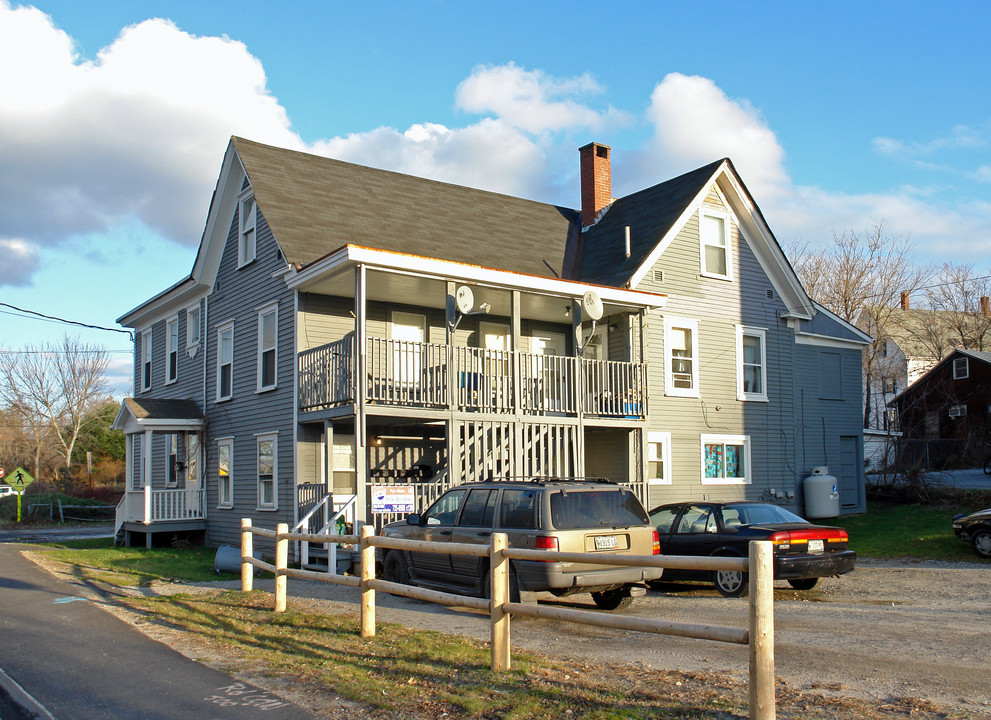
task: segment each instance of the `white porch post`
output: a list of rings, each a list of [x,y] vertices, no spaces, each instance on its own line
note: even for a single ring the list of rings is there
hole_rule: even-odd
[[[153,431],[147,430],[144,435],[142,454],[143,473],[142,474],[142,483],[144,495],[144,509],[143,522],[147,525],[151,523],[152,515],[152,498],[151,494],[152,486],[152,457],[153,453],[152,446]]]
[[[365,412],[366,370],[366,311],[367,267],[362,264],[355,268],[355,439],[355,481],[356,485],[355,522],[355,532],[359,521],[363,523],[367,515],[367,488],[368,470],[366,413]]]

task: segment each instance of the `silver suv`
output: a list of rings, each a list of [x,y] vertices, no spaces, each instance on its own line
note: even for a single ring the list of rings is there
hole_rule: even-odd
[[[385,526],[381,535],[413,540],[464,543],[488,543],[493,532],[506,532],[511,547],[597,554],[659,555],[659,537],[637,497],[627,488],[605,480],[534,478],[523,480],[497,480],[464,484],[450,489],[424,512]],[[588,591],[598,607],[611,610],[630,606],[633,596],[645,594],[643,583],[660,578],[663,569],[588,563],[512,560],[510,576],[511,600],[533,601],[535,591],[548,591],[560,597]],[[488,558],[388,549],[381,555],[379,573],[387,580],[484,597],[489,597]]]

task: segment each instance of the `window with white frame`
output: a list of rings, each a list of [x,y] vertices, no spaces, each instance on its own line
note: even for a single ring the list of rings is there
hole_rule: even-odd
[[[750,437],[745,435],[710,435],[704,434],[700,436],[702,470],[701,477],[702,484],[751,484],[750,461]]]
[[[233,366],[234,324],[230,322],[223,325],[218,329],[217,358],[217,390],[216,397],[218,401],[226,400],[232,398]]]
[[[166,326],[166,384],[172,383],[176,382],[178,374],[178,361],[179,329],[178,316],[167,321]]]
[[[706,208],[699,208],[699,222],[701,273],[705,276],[726,279],[731,277],[732,264],[730,234],[731,225],[730,214]]]
[[[277,434],[258,435],[257,440],[257,476],[258,508],[263,509],[277,509],[277,490],[278,486],[277,469]]]
[[[277,305],[274,304],[258,310],[258,347],[257,370],[257,391],[272,389],[276,387],[277,377],[276,369],[277,365],[277,336],[278,320]]]
[[[648,432],[647,484],[672,484],[670,454],[671,434],[667,432]]]
[[[165,453],[167,466],[166,471],[166,487],[173,487],[177,486],[180,475],[179,468],[180,464],[178,453],[178,435],[173,433],[165,434]]]
[[[665,394],[669,396],[699,397],[698,338],[698,320],[669,317],[665,319]]]
[[[232,470],[233,454],[233,438],[218,439],[218,507],[233,507],[233,474]]]
[[[200,308],[198,304],[186,309],[187,349],[197,348],[200,343]]]
[[[238,250],[238,268],[255,260],[256,250],[256,224],[257,212],[253,194],[242,198],[239,207],[239,220],[240,226]]]
[[[199,438],[198,434],[194,432],[190,432],[185,434],[185,479],[187,483],[195,484],[199,482],[200,476],[200,451]]]
[[[152,385],[152,331],[150,327],[141,332],[140,375],[140,386],[142,391],[150,389]]]
[[[953,380],[965,379],[969,377],[969,367],[968,358],[964,357],[958,357],[953,360]]]
[[[737,326],[737,376],[738,400],[759,400],[764,401],[768,400],[766,384],[766,329]]]

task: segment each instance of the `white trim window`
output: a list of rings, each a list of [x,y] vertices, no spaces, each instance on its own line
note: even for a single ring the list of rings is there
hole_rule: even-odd
[[[752,479],[750,471],[751,460],[750,437],[745,435],[717,435],[701,434],[700,438],[701,454],[701,482],[705,485],[738,484],[750,484]]]
[[[647,432],[647,480],[649,485],[672,485],[670,452],[671,432]]]
[[[238,268],[255,261],[256,253],[256,240],[257,208],[253,194],[249,194],[239,200],[239,221]]]
[[[953,380],[967,379],[969,376],[969,365],[967,357],[958,357],[953,360]]]
[[[728,213],[703,207],[699,209],[700,267],[702,276],[730,280],[732,275],[731,228],[731,217]]]
[[[234,442],[233,438],[223,438],[217,440],[218,446],[218,507],[227,508],[233,507],[233,453]]]
[[[165,384],[176,383],[178,376],[178,372],[179,324],[178,315],[166,321],[166,377]]]
[[[258,332],[257,381],[257,392],[274,389],[277,384],[277,352],[278,330],[278,304],[272,304],[259,310],[257,322]]]
[[[738,399],[744,401],[749,400],[768,401],[766,378],[766,329],[748,327],[737,325],[736,330],[737,368],[737,381]]]
[[[150,327],[141,331],[140,372],[140,387],[142,391],[146,391],[152,388],[152,328]]]
[[[274,510],[278,508],[277,446],[278,442],[277,433],[257,435],[256,439],[258,508]]]
[[[200,345],[201,329],[201,311],[198,303],[195,305],[191,306],[186,309],[186,327],[187,333],[186,344],[187,350],[192,358],[195,353],[195,349]]]
[[[216,397],[217,401],[229,400],[233,394],[233,359],[234,337],[234,324],[231,320],[218,328],[217,355],[217,375],[216,379],[217,385]]]
[[[700,397],[699,384],[698,321],[693,319],[666,317],[664,321],[665,335],[665,394],[669,396],[690,397]]]

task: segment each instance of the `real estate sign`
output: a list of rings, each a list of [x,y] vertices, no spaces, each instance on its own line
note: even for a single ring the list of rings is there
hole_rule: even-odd
[[[372,514],[397,513],[411,513],[414,509],[414,495],[412,486],[395,486],[374,487],[372,491],[372,505],[371,510]]]

